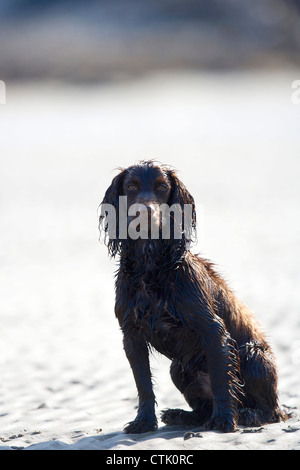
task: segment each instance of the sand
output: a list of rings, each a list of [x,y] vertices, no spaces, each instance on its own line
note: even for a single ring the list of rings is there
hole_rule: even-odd
[[[0,449],[51,450],[159,450],[300,449],[300,305],[299,190],[300,164],[300,105],[293,104],[291,82],[300,77],[292,70],[284,73],[212,74],[185,72],[150,76],[133,81],[77,87],[56,83],[7,84],[6,104],[0,106],[0,150],[1,154],[0,183],[0,307],[1,329],[0,352]],[[276,354],[279,370],[279,400],[295,413],[287,422],[252,428],[239,427],[236,433],[224,434],[199,428],[167,427],[160,422],[157,432],[134,435],[123,434],[123,426],[135,417],[137,400],[133,377],[123,351],[121,333],[114,315],[114,273],[117,265],[107,257],[107,249],[98,241],[97,208],[118,166],[130,165],[140,158],[154,158],[174,166],[196,200],[199,223],[199,242],[192,250],[212,260],[242,300],[252,308],[267,334]],[[157,400],[157,414],[166,407],[189,408],[169,377],[169,361],[155,353],[151,359]]]

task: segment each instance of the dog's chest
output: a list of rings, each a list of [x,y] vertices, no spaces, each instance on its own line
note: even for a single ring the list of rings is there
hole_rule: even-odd
[[[182,324],[176,305],[175,297],[170,289],[170,285],[157,282],[145,282],[145,278],[141,278],[138,286],[136,285],[131,285],[128,290],[128,294],[130,301],[130,311],[128,314],[136,329],[156,350],[170,358],[174,356],[174,345],[177,341],[176,338],[182,331]]]
[[[135,298],[135,303],[132,314],[132,319],[137,330],[153,348],[170,359],[176,358],[185,361],[190,357],[191,352],[199,348],[200,343],[199,336],[190,330],[184,323],[176,306],[176,302],[165,301],[165,296],[160,297],[159,292],[152,292],[152,296],[148,290],[148,295],[143,297],[140,303],[139,298]]]
[[[180,296],[180,286],[175,273],[169,273],[168,278],[162,279],[158,276],[147,273],[145,275],[134,278],[130,276],[121,276],[117,285],[117,303],[120,307],[121,317],[121,326],[124,321],[128,327],[132,328],[148,342],[155,349],[162,354],[171,359],[176,358],[183,360],[191,355],[191,351],[194,351],[200,347],[199,334],[190,330],[185,324],[178,299]]]

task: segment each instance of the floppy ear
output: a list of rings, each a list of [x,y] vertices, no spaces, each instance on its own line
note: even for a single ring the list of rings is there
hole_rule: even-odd
[[[169,206],[176,204],[180,204],[182,211],[188,210],[188,216],[185,220],[184,232],[186,241],[189,242],[196,236],[196,211],[195,206],[194,199],[185,186],[181,181],[173,170],[168,170],[168,176],[171,182],[172,189],[169,202]],[[184,208],[186,204],[188,207]]]
[[[101,238],[101,232],[104,236],[103,239],[108,248],[109,254],[113,257],[116,255],[120,248],[119,229],[119,196],[122,196],[123,192],[123,182],[126,170],[122,169],[120,173],[113,179],[111,184],[105,193],[103,200],[100,205],[99,228],[100,236]]]

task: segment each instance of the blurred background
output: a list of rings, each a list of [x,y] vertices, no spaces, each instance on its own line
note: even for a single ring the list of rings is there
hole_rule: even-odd
[[[154,70],[170,70],[188,68],[216,70],[261,67],[281,67],[299,65],[300,29],[300,0],[255,0],[248,2],[213,0],[209,2],[194,0],[86,0],[1,0],[1,31],[0,35],[2,80],[21,79],[63,79],[74,82],[102,81],[139,76]]]
[[[108,259],[106,248],[98,242],[97,208],[118,167],[132,165],[136,160],[151,158],[174,166],[195,199],[199,217],[199,243],[194,249],[213,261],[237,293],[255,312],[266,330],[277,353],[284,400],[299,399],[300,325],[299,309],[300,256],[300,188],[300,105],[293,101],[293,82],[300,79],[300,0],[253,0],[249,2],[214,0],[207,2],[192,0],[59,0],[0,0],[0,79],[5,83],[6,103],[0,106],[0,307],[2,338],[0,344],[3,408],[8,423],[22,421],[35,407],[26,401],[26,390],[37,405],[42,404],[39,413],[47,412],[47,407],[81,413],[82,400],[90,398],[84,410],[110,409],[111,393],[122,395],[123,384],[132,384],[131,397],[136,395],[131,374],[122,350],[121,336],[113,312],[115,263]],[[71,392],[69,401],[52,390],[74,389],[74,383],[84,388],[80,403]],[[163,385],[168,378],[165,373],[158,382],[158,393],[166,407]],[[112,390],[101,397],[101,385],[114,377]],[[13,409],[9,404],[12,396],[16,398]],[[116,416],[116,426],[121,426],[120,418]],[[106,370],[107,361],[115,366]]]

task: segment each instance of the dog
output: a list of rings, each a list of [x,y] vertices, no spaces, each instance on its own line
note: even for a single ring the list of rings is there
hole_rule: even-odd
[[[248,308],[238,299],[215,269],[213,264],[190,251],[190,246],[196,231],[196,212],[194,200],[173,169],[152,160],[140,162],[120,171],[106,191],[101,207],[99,222],[100,232],[106,235],[105,241],[111,257],[119,256],[119,265],[116,277],[115,313],[123,334],[124,349],[132,370],[138,393],[138,410],[135,419],[127,424],[123,430],[127,433],[142,433],[156,430],[158,425],[155,410],[156,401],[153,389],[149,358],[149,353],[153,348],[171,360],[170,373],[173,382],[183,395],[192,410],[170,409],[164,410],[161,415],[161,421],[167,425],[203,426],[208,429],[230,432],[235,431],[237,425],[257,426],[286,419],[286,415],[279,406],[277,392],[277,370],[273,352],[255,318]],[[160,206],[174,207],[184,209],[188,206],[190,216],[181,225],[170,215],[170,237],[161,237],[166,224],[159,215]],[[113,231],[109,234],[108,207],[113,207],[116,218]],[[156,229],[157,238],[152,238],[149,226],[142,228],[141,215],[145,223],[151,221]],[[135,236],[123,235],[135,221]],[[180,236],[174,237],[175,228],[180,225]],[[125,209],[120,213],[121,202],[126,201]],[[122,217],[123,227],[118,226]]]

